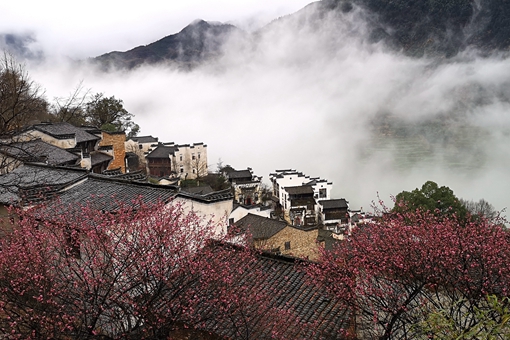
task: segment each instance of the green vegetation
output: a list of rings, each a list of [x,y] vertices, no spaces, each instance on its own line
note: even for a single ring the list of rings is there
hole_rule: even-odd
[[[434,181],[428,181],[419,189],[417,188],[411,192],[403,191],[397,195],[393,212],[415,211],[419,210],[424,212],[428,211],[437,216],[450,216],[455,215],[461,218],[465,217],[467,213],[467,209],[455,195],[451,189],[445,186],[439,187]]]
[[[465,322],[460,323],[452,318],[445,309],[438,309],[430,313],[427,319],[419,324],[417,328],[422,329],[422,334],[426,334],[423,339],[453,340],[468,339],[501,339],[510,337],[510,299],[507,297],[499,298],[495,295],[488,295],[484,303],[470,311],[464,312],[463,319],[472,321],[471,323]],[[461,305],[464,301],[459,301],[457,305]]]
[[[132,121],[133,114],[128,112],[123,105],[123,101],[112,96],[110,97],[105,97],[103,93],[97,93],[92,98],[85,106],[85,116],[88,123],[109,132],[124,131],[129,131],[129,137],[134,137],[139,130],[139,126]],[[132,132],[137,132],[134,134],[130,133]]]

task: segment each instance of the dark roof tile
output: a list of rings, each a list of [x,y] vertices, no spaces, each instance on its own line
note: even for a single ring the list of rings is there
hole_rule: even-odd
[[[160,186],[147,183],[132,182],[124,180],[109,179],[104,176],[89,174],[88,179],[81,184],[64,191],[59,194],[59,202],[69,206],[89,203],[101,210],[114,211],[119,208],[119,203],[130,204],[139,199],[144,203],[148,204],[168,201],[175,196],[177,189],[171,186]]]
[[[252,172],[249,170],[235,170],[233,171],[226,172],[230,180],[231,179],[248,178],[251,179],[252,177]]]
[[[280,315],[284,319],[282,325],[288,321],[288,326],[277,330],[284,339],[342,339],[342,330],[349,328],[351,311],[344,307],[343,303],[327,293],[324,288],[315,284],[308,279],[301,265],[305,265],[309,262],[285,256],[264,253],[259,253],[246,271],[236,271],[236,276],[232,278],[231,289],[247,289],[250,295],[256,296],[263,294],[268,300],[263,308],[272,307],[282,311]],[[229,339],[236,338],[235,327],[227,320],[216,320],[207,325],[207,330]],[[248,320],[251,334],[253,338],[264,339],[271,338],[271,330],[259,325],[268,326],[262,321],[266,313],[258,311],[259,318]],[[237,254],[234,246],[217,242],[213,244],[221,248],[219,256],[231,256],[237,259]],[[214,308],[206,311],[200,309],[197,313],[215,313]],[[229,248],[233,249],[230,254],[223,251]]]
[[[40,131],[52,136],[56,138],[69,138],[69,136],[74,135],[77,143],[88,141],[100,140],[100,137],[96,136],[91,133],[87,132],[86,128],[81,128],[65,122],[60,122],[58,123],[52,123],[38,124],[33,126],[33,128]]]
[[[242,218],[236,222],[236,226],[242,230],[248,232],[253,239],[268,239],[275,235],[286,227],[287,223],[283,221],[280,221],[260,216],[249,213],[249,214]]]
[[[105,162],[109,161],[113,159],[113,157],[107,154],[100,152],[94,152],[92,153],[91,154],[91,165],[94,166],[99,164]]]
[[[177,150],[177,148],[173,146],[166,146],[162,144],[158,144],[158,146],[147,155],[146,158],[169,158],[170,155],[174,155],[175,151]]]
[[[139,143],[156,143],[158,142],[158,138],[157,137],[149,136],[139,136],[135,137],[132,137],[129,139]]]
[[[318,201],[320,202],[318,203],[322,205],[324,209],[333,209],[344,208],[348,208],[348,203],[345,199],[341,198],[343,199],[338,199],[324,200]]]
[[[24,199],[23,192],[28,192],[33,189],[37,189],[38,193],[43,197],[45,192],[52,192],[56,189],[59,189],[86,178],[87,174],[86,170],[82,169],[77,169],[57,167],[40,164],[25,164],[11,172],[0,176],[0,202],[6,204],[12,204],[17,203]]]
[[[44,162],[51,165],[60,165],[76,163],[80,157],[70,152],[53,145],[47,143],[39,139],[29,141],[13,143],[1,147],[0,151],[22,161],[31,161]]]
[[[312,187],[310,186],[304,185],[302,186],[284,187],[284,190],[290,195],[310,194],[313,194],[314,192]]]

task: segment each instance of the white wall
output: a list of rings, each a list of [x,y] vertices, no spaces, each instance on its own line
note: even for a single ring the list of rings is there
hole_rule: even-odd
[[[248,209],[244,207],[240,206],[239,206],[229,215],[229,219],[233,219],[234,224],[236,222],[250,213],[256,215],[268,218],[272,217],[270,216],[271,210],[269,209],[261,210],[261,208],[259,207]]]
[[[73,148],[76,147],[76,138],[62,139],[57,139],[51,136],[39,131],[35,130],[31,130],[19,136],[25,140],[30,140],[34,139],[39,138],[43,141],[63,149]]]
[[[194,212],[203,220],[201,222],[205,228],[209,222],[215,226],[215,231],[217,235],[223,235],[227,233],[228,219],[233,207],[233,200],[227,200],[210,203],[199,202],[186,197],[178,196],[169,204],[176,204],[181,205],[185,213]]]
[[[193,179],[197,177],[197,171],[201,177],[205,177],[208,173],[207,152],[207,145],[201,144],[193,144],[191,145],[178,145],[178,150],[172,160],[174,165],[174,169],[181,177],[181,179]]]

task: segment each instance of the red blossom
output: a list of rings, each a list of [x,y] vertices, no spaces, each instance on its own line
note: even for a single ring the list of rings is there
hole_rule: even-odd
[[[343,301],[356,315],[357,335],[362,338],[397,339],[417,338],[420,330],[417,326],[430,311],[444,308],[457,323],[471,322],[461,318],[466,312],[484,304],[487,293],[507,297],[510,284],[510,254],[509,233],[502,224],[482,218],[470,219],[460,221],[455,216],[439,217],[429,212],[414,211],[404,213],[386,214],[378,221],[356,228],[350,237],[331,251],[323,251],[321,261],[308,269],[316,284],[321,284]]]

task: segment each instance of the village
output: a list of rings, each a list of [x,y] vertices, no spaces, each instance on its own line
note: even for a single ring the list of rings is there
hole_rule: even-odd
[[[507,302],[509,271],[505,261],[509,258],[508,232],[497,216],[461,214],[463,208],[449,189],[430,181],[409,194],[437,193],[441,199],[432,198],[433,210],[421,210],[398,203],[394,209],[377,215],[350,208],[346,197],[332,198],[333,183],[320,177],[311,177],[295,169],[276,169],[268,175],[269,185],[249,167],[238,169],[219,163],[215,172],[209,169],[207,144],[164,142],[153,136],[128,136],[122,131],[111,132],[92,126],[76,126],[66,122],[31,124],[3,139],[0,148],[0,284],[0,334],[17,334],[19,338],[102,339],[391,339],[424,338],[437,332],[438,305],[445,304],[460,323],[478,312],[478,305],[491,312]],[[496,319],[495,332],[505,338],[509,335],[505,324]],[[479,325],[491,321],[477,315]],[[460,298],[472,294],[474,302]],[[508,315],[506,309],[495,316]]]
[[[345,340],[510,339],[510,225],[508,217],[510,117],[509,57],[510,41],[510,2],[501,0],[467,1],[341,0],[282,2],[104,2],[100,4],[4,1],[0,39],[0,309],[0,339],[113,340]]]
[[[78,127],[66,122],[34,124],[4,142],[5,146],[0,150],[3,174],[0,178],[0,201],[4,215],[10,205],[27,206],[39,202],[41,198],[57,196],[66,203],[82,204],[101,196],[103,200],[123,200],[127,202],[140,195],[146,200],[155,203],[159,200],[178,202],[199,214],[206,220],[212,218],[220,233],[226,233],[229,227],[234,225],[249,233],[255,247],[278,254],[316,260],[320,244],[329,247],[349,233],[354,226],[367,218],[366,213],[359,210],[350,210],[346,198],[331,198],[332,183],[318,177],[311,177],[293,169],[280,169],[268,175],[272,188],[265,186],[260,175],[254,174],[251,168],[237,169],[226,166],[214,173],[209,173],[207,150],[208,146],[204,143],[180,144],[161,142],[157,137],[145,136],[126,138],[125,132],[109,132],[88,126]],[[214,177],[216,189],[207,183],[207,177]]]
[[[198,325],[186,320],[185,335],[182,339],[211,333],[229,338],[274,338],[263,333],[287,323],[295,324],[298,317],[301,326],[287,329],[277,338],[294,338],[303,332],[308,332],[310,338],[335,338],[350,325],[349,311],[341,306],[339,300],[326,298],[327,293],[312,284],[298,268],[300,262],[318,260],[322,248],[331,248],[335,242],[339,242],[359,223],[370,217],[360,211],[351,211],[345,198],[331,199],[332,183],[324,179],[308,176],[293,169],[276,170],[268,175],[273,187],[265,186],[261,176],[254,174],[251,168],[235,169],[227,165],[215,172],[209,172],[207,145],[203,143],[183,144],[161,142],[157,137],[145,136],[126,138],[125,132],[110,132],[89,126],[75,126],[66,122],[33,124],[3,140],[0,155],[2,173],[0,177],[0,238],[7,237],[20,228],[18,219],[13,217],[13,211],[36,209],[52,225],[54,220],[69,220],[68,224],[78,223],[75,218],[90,219],[90,223],[109,223],[102,221],[100,215],[106,212],[114,215],[127,206],[135,210],[142,204],[180,209],[191,216],[196,216],[203,229],[214,227],[213,233],[197,231],[192,219],[181,230],[196,242],[209,242],[200,238],[211,237],[218,240],[221,248],[231,260],[219,260],[223,271],[228,272],[232,265],[246,260],[246,255],[232,253],[228,244],[237,245],[240,239],[247,240],[249,248],[260,251],[244,274],[234,280],[243,285],[230,287],[221,299],[244,292],[252,298],[267,296],[268,301],[263,304],[251,302],[240,310],[257,308],[256,314],[277,312],[277,316],[266,322],[242,322],[249,330],[249,337],[237,335],[238,322],[222,321],[219,316],[215,327]],[[85,244],[65,232],[64,243],[71,247],[73,255],[85,266],[87,258]],[[92,207],[95,212],[91,217],[74,217],[80,207]],[[201,302],[194,297],[198,310],[213,302],[209,298]],[[322,324],[312,335],[309,320],[313,319]],[[153,237],[151,229],[158,227],[155,222],[147,227],[147,237]],[[192,316],[195,321],[206,317],[200,312]],[[169,232],[164,237],[171,239],[180,237]],[[111,330],[107,333],[116,338],[121,333]],[[122,261],[132,262],[137,256],[128,256]],[[115,227],[107,225],[108,233],[114,233]],[[114,321],[109,320],[104,327],[113,327]],[[175,328],[172,332],[183,333],[182,327]],[[11,309],[5,308],[3,313],[11,314]],[[64,225],[65,230],[76,227]],[[166,295],[161,295],[158,299],[165,300]],[[205,245],[203,252],[210,252]],[[169,263],[167,271],[173,267]],[[227,315],[232,318],[232,310]],[[280,287],[275,293],[274,287]]]

